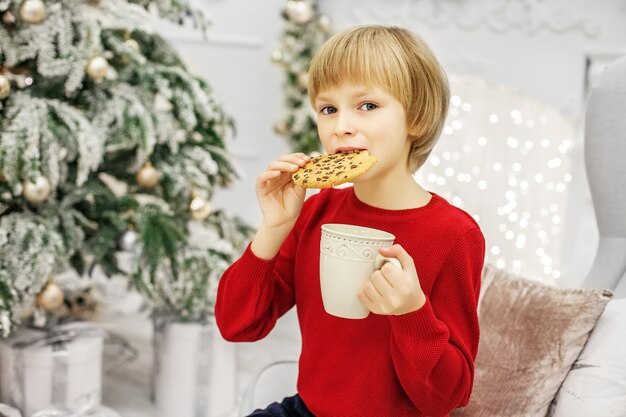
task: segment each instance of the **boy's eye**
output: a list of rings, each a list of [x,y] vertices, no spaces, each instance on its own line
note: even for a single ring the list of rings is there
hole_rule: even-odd
[[[369,111],[376,109],[378,107],[376,104],[368,102],[369,103],[365,103],[360,106],[360,109],[364,110]]]
[[[323,114],[332,114],[336,113],[337,109],[331,106],[325,106],[319,111]]]

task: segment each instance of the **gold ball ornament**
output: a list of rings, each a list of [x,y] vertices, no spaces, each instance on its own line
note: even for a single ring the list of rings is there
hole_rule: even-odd
[[[46,17],[46,6],[42,0],[24,0],[19,9],[19,13],[20,19],[24,22],[31,24],[37,24],[43,21]]]
[[[190,216],[196,220],[203,220],[207,218],[211,212],[211,206],[209,202],[198,196],[193,196],[192,200],[189,207]]]
[[[308,87],[308,81],[309,75],[308,77],[308,72],[299,72],[297,76],[297,83],[299,87],[303,89],[307,89]]]
[[[51,185],[49,181],[46,177],[42,176],[38,176],[34,182],[28,181],[24,181],[23,186],[23,195],[26,200],[31,203],[36,204],[40,203],[48,199],[51,193],[52,189]]]
[[[37,304],[44,309],[49,311],[57,308],[63,303],[64,299],[64,294],[61,288],[50,280],[49,279],[44,288],[37,294],[36,299]]]
[[[303,24],[310,21],[314,14],[313,7],[311,3],[307,0],[288,0],[286,4],[285,12],[288,18],[292,21],[296,23]]]
[[[273,51],[271,55],[272,62],[276,64],[279,64],[283,62],[283,55],[282,50],[278,49],[277,49]]]
[[[288,131],[288,125],[286,121],[284,120],[279,120],[274,124],[273,128],[275,132],[276,133],[280,135],[285,135]]]
[[[138,42],[135,39],[129,38],[124,41],[125,45],[137,52],[140,52],[140,46]]]
[[[0,74],[0,100],[2,100],[6,98],[10,95],[11,90],[11,86],[10,81],[6,76]]]
[[[151,188],[155,187],[158,183],[160,178],[160,174],[158,170],[152,166],[151,162],[146,162],[142,167],[136,174],[136,180],[139,186],[143,188]]]
[[[94,56],[88,63],[86,67],[87,74],[92,80],[97,81],[102,80],[107,74],[109,70],[109,64],[107,60],[103,57],[99,56]]]
[[[331,29],[332,29],[331,20],[329,16],[325,15],[321,15],[318,20],[319,25],[324,32],[329,33],[330,33]]]
[[[297,39],[293,36],[289,35],[284,38],[284,45],[290,48],[296,45],[297,43]]]

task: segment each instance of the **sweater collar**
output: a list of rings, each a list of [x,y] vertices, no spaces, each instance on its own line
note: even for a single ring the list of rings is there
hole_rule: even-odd
[[[421,207],[397,210],[393,210],[381,208],[369,205],[359,200],[356,195],[353,187],[347,187],[346,192],[348,195],[348,207],[356,213],[365,213],[367,214],[396,220],[417,215],[422,215],[432,211],[438,205],[446,201],[437,194],[431,191],[429,191],[432,197],[428,203]]]

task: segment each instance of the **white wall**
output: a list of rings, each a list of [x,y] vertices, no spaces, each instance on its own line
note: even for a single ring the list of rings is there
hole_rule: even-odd
[[[345,0],[341,1],[319,0],[320,10],[331,17],[336,31],[357,24],[373,23],[394,24],[410,28],[425,38],[450,74],[466,74],[513,86],[524,94],[542,101],[556,108],[575,122],[581,133],[584,119],[585,77],[588,56],[602,61],[626,52],[626,0],[513,0],[505,1],[483,0]],[[235,212],[253,224],[260,221],[254,194],[254,178],[275,156],[288,151],[285,141],[272,132],[272,124],[281,116],[282,98],[281,91],[282,71],[270,62],[270,55],[277,45],[284,25],[279,13],[286,0],[204,0],[214,22],[209,41],[205,42],[197,33],[167,26],[160,29],[179,49],[193,71],[207,79],[238,125],[238,136],[231,146],[247,176],[229,190],[218,192],[213,205]],[[563,283],[568,286],[580,283],[591,264],[597,240],[597,232],[582,159],[582,132],[572,155],[574,159],[573,177],[564,247]]]
[[[424,37],[438,56],[448,73],[469,75],[513,86],[524,94],[542,101],[558,109],[575,122],[581,133],[584,111],[586,57],[591,55],[598,61],[609,60],[615,55],[626,52],[626,0],[418,0],[319,0],[320,10],[332,18],[336,30],[363,23],[380,23],[406,26]],[[213,202],[214,206],[228,209],[256,225],[260,219],[254,192],[254,178],[274,157],[289,151],[286,142],[272,131],[272,124],[282,116],[281,70],[270,62],[270,54],[277,46],[284,25],[279,13],[287,0],[203,0],[214,22],[208,43],[196,32],[161,23],[159,29],[179,50],[194,72],[209,81],[219,99],[237,122],[238,134],[231,147],[247,176],[229,190],[218,192]],[[563,254],[562,285],[579,285],[591,265],[597,242],[597,232],[582,159],[582,133],[574,151],[573,177]],[[267,338],[257,343],[239,345],[240,391],[245,389],[255,373],[268,363],[285,358],[298,359],[300,341],[295,314],[290,312]]]

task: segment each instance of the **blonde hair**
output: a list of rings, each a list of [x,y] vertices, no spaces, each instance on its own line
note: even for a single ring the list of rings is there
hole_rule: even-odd
[[[312,104],[320,92],[348,81],[366,85],[382,87],[397,99],[404,107],[407,117],[407,127],[412,143],[407,163],[410,170],[415,171],[424,163],[437,142],[446,118],[450,95],[447,78],[442,68],[434,55],[423,39],[408,30],[398,27],[376,26],[362,26],[336,34],[324,43],[316,52],[312,60],[309,72],[308,87],[309,98]]]

